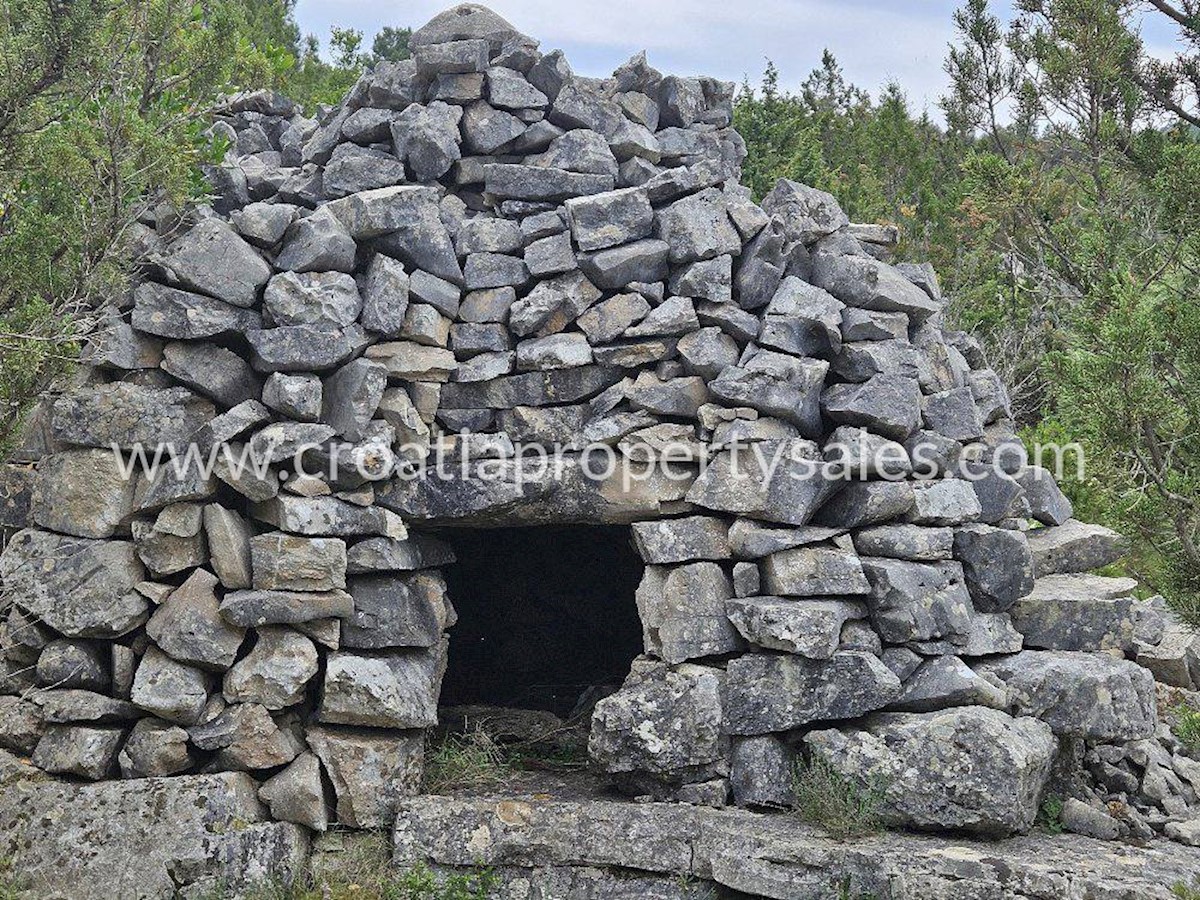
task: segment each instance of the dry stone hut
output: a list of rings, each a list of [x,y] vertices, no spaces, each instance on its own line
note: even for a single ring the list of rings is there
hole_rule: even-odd
[[[812,897],[848,878],[858,890],[899,898],[895,872],[955,895],[953,884],[1001,877],[981,862],[949,876],[891,835],[856,856],[784,817],[724,810],[788,808],[796,762],[818,758],[852,784],[882,786],[880,817],[892,829],[998,838],[1029,832],[1046,796],[1069,797],[1068,827],[1099,838],[1200,840],[1200,765],[1159,720],[1156,678],[1185,692],[1200,680],[1198,647],[1157,601],[1136,600],[1134,581],[1089,574],[1122,556],[1118,534],[1077,521],[1049,472],[1025,460],[1002,385],[971,336],[947,329],[937,279],[929,265],[889,264],[890,229],[852,224],[830,194],[782,180],[759,205],[737,181],[746,148],[731,124],[732,84],[659,74],[640,54],[604,80],[584,78],[486,8],[464,4],[414,32],[412,61],[379,64],[336,107],[310,119],[287,99],[263,91],[229,98],[213,126],[233,147],[212,178],[212,208],[148,210],[134,236],[139,282],[109,311],[78,384],[45,405],[18,460],[4,468],[3,613],[0,713],[6,799],[0,802],[0,849],[49,879],[116,878],[110,853],[79,874],[78,841],[144,854],[139,896],[157,896],[298,867],[313,833],[394,826],[397,861],[498,866],[513,897],[698,896],[680,874],[755,896]],[[592,774],[613,791],[604,801],[450,798],[421,795],[427,734],[451,708],[520,707],[584,724]],[[1078,859],[1143,893],[1145,872],[1079,848],[1031,853],[1004,866],[1043,866],[1045,887],[1003,896],[1075,896]],[[104,838],[91,826],[105,807],[130,811]],[[1162,851],[1155,874],[1191,875],[1176,851]],[[52,779],[22,780],[30,764]]]

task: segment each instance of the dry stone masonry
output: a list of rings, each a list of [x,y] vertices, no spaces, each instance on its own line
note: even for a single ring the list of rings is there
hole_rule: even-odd
[[[140,277],[88,348],[86,377],[43,409],[17,462],[4,468],[3,523],[17,530],[1,556],[0,746],[51,775],[95,781],[199,774],[236,783],[251,822],[387,826],[420,790],[424,731],[434,725],[456,614],[443,575],[454,554],[430,529],[585,523],[625,524],[647,569],[636,597],[645,646],[620,690],[596,704],[588,746],[592,764],[628,793],[709,805],[788,806],[793,761],[818,754],[853,782],[886,784],[883,813],[889,826],[1001,836],[1028,831],[1048,790],[1075,797],[1073,827],[1099,837],[1170,835],[1199,843],[1200,765],[1159,721],[1155,678],[1185,692],[1200,684],[1200,650],[1160,602],[1135,600],[1133,580],[1089,574],[1122,556],[1119,536],[1076,520],[1048,471],[1025,462],[1001,382],[970,335],[946,329],[938,281],[929,265],[889,264],[889,229],[851,224],[830,194],[781,180],[759,205],[737,181],[746,148],[731,124],[732,84],[660,74],[639,54],[605,80],[584,78],[487,9],[465,4],[413,33],[413,60],[378,64],[339,104],[312,117],[268,91],[233,96],[213,126],[233,148],[212,172],[212,208],[148,210],[132,237]],[[165,443],[180,454],[151,473],[142,463]],[[0,841],[19,840],[20,826],[7,818]],[[628,481],[606,459],[649,474]],[[549,464],[522,451],[557,449]]]

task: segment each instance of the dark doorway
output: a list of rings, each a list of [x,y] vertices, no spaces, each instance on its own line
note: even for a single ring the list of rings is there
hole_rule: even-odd
[[[627,526],[552,526],[474,530],[447,530],[439,536],[452,545],[458,561],[445,569],[450,598],[459,617],[450,634],[449,662],[441,694],[441,706],[486,705],[545,710],[566,718],[590,687],[622,682],[633,658],[642,652],[642,633],[634,596],[644,565],[632,547]]]

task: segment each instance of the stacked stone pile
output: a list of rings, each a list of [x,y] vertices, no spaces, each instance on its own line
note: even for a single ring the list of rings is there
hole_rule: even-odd
[[[1002,834],[1029,829],[1051,777],[1075,777],[1080,819],[1114,836],[1187,825],[1200,788],[1200,767],[1158,722],[1153,672],[1185,689],[1200,679],[1195,645],[1157,604],[1134,599],[1134,582],[1089,574],[1121,557],[1119,536],[1078,521],[1048,472],[1023,460],[1002,384],[971,337],[943,328],[943,297],[929,265],[888,264],[889,228],[853,225],[828,193],[782,180],[759,206],[737,182],[745,146],[731,126],[732,84],[660,75],[639,55],[604,80],[585,79],[487,9],[465,4],[414,32],[412,61],[379,64],[337,107],[308,119],[290,101],[263,91],[230,98],[215,124],[233,149],[212,173],[212,208],[148,211],[133,241],[142,278],[89,348],[87,380],[48,406],[25,450],[38,469],[7,466],[4,523],[21,527],[0,558],[4,619],[0,676],[0,744],[52,774],[96,780],[228,771],[251,772],[274,818],[324,830],[330,818],[359,828],[387,823],[403,797],[419,791],[424,730],[434,724],[454,612],[441,572],[454,555],[424,529],[578,522],[627,523],[647,569],[637,598],[646,644],[622,689],[596,706],[589,749],[594,763],[630,791],[702,804],[788,805],[793,759],[818,753],[850,778],[887,783],[886,815],[893,825]],[[170,465],[126,479],[118,466],[162,444],[247,451],[261,467]],[[629,485],[590,466],[598,457],[663,463]],[[548,473],[516,447],[565,447]],[[430,458],[481,463],[409,478]],[[848,465],[854,477],[828,477],[815,463]]]

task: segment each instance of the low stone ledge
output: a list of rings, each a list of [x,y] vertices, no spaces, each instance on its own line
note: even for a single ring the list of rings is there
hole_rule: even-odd
[[[1200,878],[1200,857],[1192,850],[1162,841],[1146,847],[1101,842],[1072,835],[1032,835],[1008,840],[983,842],[962,838],[890,832],[840,842],[788,815],[712,809],[661,803],[637,804],[607,801],[574,802],[497,798],[472,800],[422,795],[402,803],[394,833],[394,863],[400,867],[423,863],[441,867],[486,866],[501,874],[502,885],[532,885],[528,897],[548,896],[553,884],[604,883],[613,890],[588,896],[625,896],[616,890],[629,878],[673,876],[681,886],[695,879],[771,900],[811,900],[840,896],[871,896],[885,900],[955,900],[966,897],[1044,900],[1099,896],[1109,900],[1170,900],[1172,886]],[[679,887],[672,897],[692,896]]]

